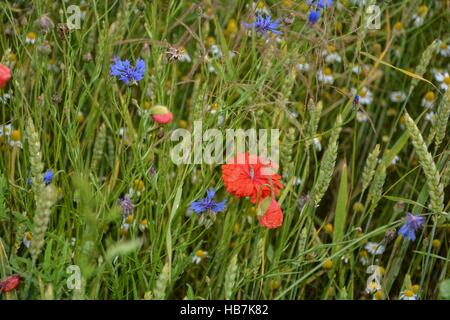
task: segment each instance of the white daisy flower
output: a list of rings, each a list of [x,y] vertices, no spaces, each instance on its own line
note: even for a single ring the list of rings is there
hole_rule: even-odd
[[[424,17],[419,15],[414,14],[412,17],[413,23],[415,27],[419,27],[419,26],[423,25],[424,21]]]
[[[373,100],[373,96],[372,93],[367,87],[363,87],[358,93],[356,89],[357,88],[352,88],[351,91],[353,95],[358,95],[359,97],[359,103],[362,105],[369,105],[371,104]]]
[[[257,14],[271,15],[270,11],[266,5],[265,5],[264,1],[258,1],[256,2],[252,2],[252,10]]]
[[[406,98],[406,93],[402,91],[392,91],[390,95],[390,100],[395,103],[399,103],[404,101]]]
[[[128,231],[130,227],[130,224],[127,223],[123,223],[121,227],[123,229],[121,230]]]
[[[418,27],[422,25],[428,12],[428,7],[425,5],[421,5],[417,10],[417,11],[413,16],[412,18],[414,26]]]
[[[19,130],[12,130],[9,137],[8,136],[9,144],[12,147],[22,148],[23,147],[21,141],[21,134]]]
[[[192,260],[193,263],[198,264],[204,259],[208,257],[208,252],[200,249],[198,250],[197,250]]]
[[[11,147],[23,148],[23,146],[21,142],[22,141],[17,141],[11,140],[10,143],[9,143]]]
[[[371,265],[366,269],[366,273],[370,274],[371,275],[367,278],[366,287],[366,292],[369,294],[373,294],[382,289],[381,282],[384,271],[384,268],[381,267],[376,265]]]
[[[382,289],[381,283],[379,281],[372,279],[369,277],[366,284],[366,292],[369,294],[373,294]]]
[[[130,197],[135,197],[139,198],[144,190],[145,190],[145,187],[144,187],[141,189],[137,187],[130,187],[129,190],[128,195],[129,193]]]
[[[412,17],[413,22],[414,26],[418,27],[422,25],[423,25],[426,16],[428,11],[428,7],[425,5],[421,5],[417,10],[417,11]]]
[[[223,54],[219,46],[215,44],[213,44],[212,46],[211,44],[210,51],[213,58],[219,59],[223,57]]]
[[[437,50],[440,55],[445,57],[449,57],[450,55],[450,46],[441,40],[438,40],[437,45],[438,43],[438,48]]]
[[[364,251],[361,251],[359,255],[359,259],[360,263],[364,266],[368,264],[369,262],[368,254],[367,251],[363,250]]]
[[[317,77],[318,81],[321,82],[325,84],[330,84],[330,85],[334,83],[334,80],[331,69],[330,68],[326,68],[322,70],[319,70]]]
[[[353,73],[358,75],[362,73],[363,72],[368,72],[370,68],[368,65],[364,64],[362,65],[358,64],[354,64],[351,69]]]
[[[435,99],[435,95],[432,91],[428,91],[424,96],[421,101],[421,106],[427,108],[431,109],[434,107]]]
[[[128,216],[124,218],[121,227],[122,231],[127,231],[131,228],[130,227],[134,225],[134,216],[131,214],[128,215]]]
[[[23,237],[23,241],[22,241],[25,247],[28,248],[29,248],[31,243],[32,237],[32,233],[30,232],[26,232]]]
[[[401,294],[400,295],[400,299],[403,300],[418,300],[418,296],[411,290],[403,290]]]
[[[26,34],[25,43],[27,44],[35,44],[37,36],[34,32],[30,32]]]
[[[431,111],[431,112],[426,113],[425,118],[425,120],[430,122],[433,123],[434,123],[435,117],[435,113]]]
[[[335,62],[337,63],[341,63],[342,61],[342,59],[340,55],[336,52],[329,54],[325,57],[325,61],[330,64]]]
[[[304,57],[301,57],[298,64],[296,64],[296,69],[300,72],[308,72],[310,69],[310,64],[308,63]]]
[[[366,122],[368,119],[367,114],[364,112],[358,111],[356,115],[356,118],[358,122]]]
[[[4,125],[0,126],[0,137],[4,135],[8,137],[10,137],[11,133],[13,130],[13,129],[11,124],[6,124],[8,125]]]
[[[148,221],[149,220],[145,219],[143,220],[139,223],[139,227],[138,227],[141,232],[143,232],[147,230],[148,228]]]
[[[4,93],[3,96],[0,96],[0,102],[5,101],[5,102],[11,99],[11,95],[7,93]]]
[[[373,255],[379,255],[383,254],[385,250],[385,246],[380,243],[373,242],[369,242],[365,245],[365,249],[370,253]]]
[[[330,45],[329,45],[326,50],[324,50],[322,51],[322,55],[325,59],[326,63],[331,64],[335,62],[337,63],[341,63],[342,61],[342,59],[340,55],[336,52],[336,48],[334,46]]]
[[[440,87],[442,90],[447,91],[450,85],[450,76],[448,72],[441,73],[436,71],[434,74],[437,81],[440,82]]]

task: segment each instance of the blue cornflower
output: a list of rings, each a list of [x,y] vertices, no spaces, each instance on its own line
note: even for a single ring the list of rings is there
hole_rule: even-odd
[[[200,201],[195,201],[191,203],[190,208],[191,209],[197,214],[210,211],[210,212],[217,213],[222,211],[226,209],[225,202],[226,204],[226,199],[221,202],[217,202],[213,199],[215,195],[216,192],[214,188],[210,188],[207,192],[207,196],[206,197],[199,200]]]
[[[271,32],[275,34],[281,34],[281,32],[277,30],[279,26],[280,19],[274,20],[273,21],[270,15],[267,15],[265,18],[262,14],[258,14],[258,15],[253,23],[247,24],[249,23],[243,23],[244,27],[249,28],[255,28],[258,33],[262,34],[266,34],[267,32]]]
[[[417,238],[415,234],[416,230],[422,227],[426,219],[422,216],[416,216],[408,212],[407,211],[406,217],[406,221],[404,225],[402,226],[398,232],[400,234],[405,238],[407,238],[412,241],[413,241]]]
[[[146,69],[145,63],[142,59],[138,58],[134,67],[131,67],[129,60],[122,60],[118,58],[114,58],[114,62],[111,64],[110,71],[110,75],[118,77],[120,81],[124,81],[126,85],[135,84],[141,80],[142,80]]]
[[[320,11],[311,9],[309,12],[308,17],[308,22],[312,25],[316,23],[319,20],[320,16]]]
[[[314,4],[321,9],[326,9],[327,7],[331,7],[333,4],[333,0],[307,0],[307,4],[310,5],[312,5],[314,2],[318,2]]]
[[[48,170],[44,172],[43,177],[43,178],[45,185],[49,185],[52,181],[54,174],[52,169],[48,169]],[[33,185],[33,180],[30,176],[27,181],[28,185],[31,186]]]
[[[48,169],[48,170],[44,172],[43,177],[45,184],[45,185],[49,185],[52,181],[54,174],[52,169]]]

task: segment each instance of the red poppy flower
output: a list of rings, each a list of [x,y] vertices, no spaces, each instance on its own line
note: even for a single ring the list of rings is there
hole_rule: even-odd
[[[259,157],[246,154],[239,154],[233,159],[233,163],[229,163],[222,165],[222,177],[226,190],[239,198],[244,197],[251,197],[251,202],[256,203],[257,199],[262,199],[271,195],[271,188],[268,186],[272,186],[273,196],[277,195],[283,186],[279,180],[281,176],[277,174],[273,173],[275,166],[270,162],[265,162]]]
[[[270,205],[266,212],[259,219],[261,225],[269,229],[277,228],[281,226],[283,222],[283,214],[281,208],[276,200],[272,198],[271,201]]]
[[[21,279],[19,275],[12,275],[0,281],[0,292],[6,293],[11,291],[13,290],[20,284],[21,280]]]
[[[2,64],[0,64],[0,88],[4,88],[11,77],[11,73],[10,69],[6,66]]]

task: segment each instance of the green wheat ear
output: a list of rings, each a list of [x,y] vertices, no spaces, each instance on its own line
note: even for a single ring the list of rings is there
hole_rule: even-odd
[[[27,118],[27,123],[25,129],[25,134],[28,141],[29,155],[31,171],[32,187],[35,196],[35,200],[38,201],[38,196],[40,192],[45,186],[43,176],[44,165],[42,161],[42,157],[40,140],[39,135],[31,118]]]
[[[369,155],[366,161],[366,162],[362,175],[362,192],[364,192],[367,188],[372,180],[373,177],[375,173],[375,169],[378,161],[378,157],[380,152],[380,146],[381,145],[377,144],[374,149]]]
[[[441,182],[444,188],[448,186],[450,183],[450,162],[447,162],[445,166],[442,170],[441,175]],[[447,151],[447,154],[450,155],[450,151]]]
[[[434,139],[436,148],[438,148],[442,142],[444,138],[448,121],[450,114],[450,90],[448,90],[442,99],[439,105],[436,115],[434,125],[432,130],[434,134]]]
[[[421,134],[414,121],[406,111],[405,116],[405,122],[407,131],[412,141],[415,150],[419,158],[421,166],[425,174],[430,196],[430,206],[434,214],[435,213],[442,213],[444,209],[444,189],[442,184],[440,181],[440,176],[432,157],[431,153],[427,151],[427,146]]]
[[[229,265],[228,264],[227,273],[225,276],[224,291],[225,295],[225,299],[228,300],[233,298],[233,294],[232,296],[234,290],[238,272],[237,258],[237,254],[235,254],[232,258]]]
[[[35,263],[38,257],[42,250],[44,243],[45,236],[49,221],[51,212],[51,208],[58,198],[58,192],[55,186],[50,184],[42,189],[38,197],[36,204],[36,210],[35,215],[33,219],[33,236],[30,247],[30,251],[32,258],[33,264]]]
[[[92,159],[91,164],[92,171],[95,173],[97,172],[98,166],[102,158],[104,153],[104,149],[106,142],[106,125],[103,123],[100,127],[96,138],[95,141]]]
[[[321,100],[316,105],[312,99],[310,99],[307,106],[308,117],[309,121],[308,120],[307,135],[305,141],[305,149],[308,149],[312,142],[317,132],[319,122],[322,109],[323,105]]]
[[[422,54],[419,63],[416,68],[414,72],[414,73],[420,77],[422,77],[426,71],[435,51],[437,46],[437,40],[434,40],[425,50]],[[411,82],[411,83],[409,91],[411,93],[414,89],[418,83],[419,79],[417,78],[413,78]]]
[[[386,166],[382,163],[381,162],[376,170],[376,174],[373,180],[373,182],[370,189],[369,188],[369,192],[368,199],[369,197],[371,203],[370,207],[370,211],[373,212],[373,211],[377,206],[379,201],[380,201],[382,194],[383,186],[385,182],[386,176]]]
[[[337,158],[338,140],[341,129],[342,121],[341,115],[338,115],[336,121],[336,125],[332,132],[327,149],[324,153],[321,163],[320,169],[316,184],[314,186],[311,192],[312,196],[311,197],[316,208],[319,204],[329,186],[335,166],[336,158]]]
[[[169,272],[170,274],[170,268],[168,263],[166,262],[157,280],[153,291],[154,297],[154,299],[158,300],[162,300],[165,298],[166,294],[166,289],[170,279]]]

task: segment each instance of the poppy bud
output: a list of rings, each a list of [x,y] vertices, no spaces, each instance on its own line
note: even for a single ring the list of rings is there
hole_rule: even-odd
[[[4,88],[5,87],[7,82],[9,81],[11,77],[11,73],[10,69],[6,66],[2,64],[0,64],[0,88]]]
[[[18,275],[12,275],[0,281],[0,292],[5,293],[9,292],[13,290],[20,284],[21,280],[20,276]]]
[[[173,115],[167,108],[167,107],[161,105],[157,105],[155,106],[150,108],[151,116],[152,114],[152,119],[156,122],[160,124],[166,124],[170,123],[173,119]]]
[[[283,221],[283,214],[280,206],[275,199],[271,199],[270,205],[267,210],[262,217],[259,218],[260,224],[265,227],[269,229],[277,228],[281,226]]]

